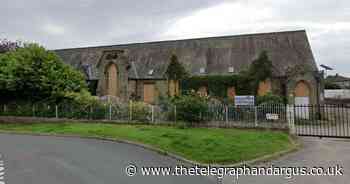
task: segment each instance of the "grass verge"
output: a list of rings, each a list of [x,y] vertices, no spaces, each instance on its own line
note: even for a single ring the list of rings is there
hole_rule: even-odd
[[[190,128],[182,129],[174,127],[143,125],[126,125],[104,124],[70,123],[47,123],[25,124],[14,124],[0,124],[0,131],[6,131],[24,133],[42,133],[49,134],[70,135],[89,136],[105,138],[110,138],[118,140],[125,140],[137,142],[149,145],[162,150],[179,155],[187,159],[196,161],[201,163],[218,164],[231,164],[254,159],[267,155],[290,149],[293,145],[290,141],[290,136],[286,133],[277,131],[261,130],[225,129],[201,128]]]

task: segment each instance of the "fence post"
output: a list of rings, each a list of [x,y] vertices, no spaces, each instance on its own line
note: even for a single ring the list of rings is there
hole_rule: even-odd
[[[290,134],[294,135],[296,134],[295,125],[295,118],[294,120],[295,116],[294,118],[295,110],[295,106],[293,105],[287,105],[287,118]]]
[[[153,124],[154,122],[154,107],[155,106],[151,105],[151,120]]]
[[[58,120],[58,107],[59,106],[55,105],[55,116]]]
[[[112,107],[110,102],[109,105],[109,120],[112,120]]]
[[[228,122],[228,106],[225,106],[225,118],[227,124]]]
[[[91,119],[92,121],[93,117],[93,108],[91,104],[90,107],[90,113],[89,111],[90,115],[89,113],[89,119]]]
[[[257,118],[258,115],[257,110],[257,106],[254,106],[254,112],[255,116],[254,114],[255,118],[255,121],[254,119],[255,123],[256,128],[258,125],[258,116]]]
[[[35,107],[34,103],[32,107],[33,117],[35,117]]]
[[[130,100],[129,105],[129,120],[132,121],[132,102],[133,104],[132,100]]]
[[[174,107],[174,119],[176,125],[177,119],[177,109],[175,104]]]
[[[8,112],[7,111],[7,107],[5,103],[4,105],[4,113]]]

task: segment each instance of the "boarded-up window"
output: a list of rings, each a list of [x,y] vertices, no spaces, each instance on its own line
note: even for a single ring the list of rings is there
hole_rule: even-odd
[[[235,96],[236,96],[236,94],[235,87],[229,87],[227,90],[227,96],[229,100],[233,101]]]
[[[179,95],[179,81],[175,80],[170,80],[169,83],[169,90],[168,88],[169,92],[169,95],[172,97],[176,95]]]
[[[206,86],[203,86],[198,89],[198,94],[203,97],[208,95],[207,88]]]
[[[271,80],[267,79],[268,80],[262,81],[259,83],[258,91],[258,95],[260,96],[263,96],[270,92],[271,92],[272,87],[271,86]]]
[[[107,83],[107,95],[116,96],[118,95],[118,90],[117,85],[118,87],[117,81],[118,83],[117,74],[117,68],[115,64],[111,64],[107,69],[106,75]]]
[[[297,83],[294,93],[295,93],[295,97],[309,97],[310,93],[310,89],[308,84],[304,81],[301,81]]]
[[[144,96],[143,94],[144,98],[144,102],[152,104],[154,103],[155,95],[155,85],[153,84],[144,84],[144,90],[143,88]]]

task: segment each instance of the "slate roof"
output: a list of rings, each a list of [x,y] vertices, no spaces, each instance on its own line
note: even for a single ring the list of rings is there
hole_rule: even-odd
[[[231,36],[216,37],[154,42],[117,45],[94,47],[78,48],[54,50],[66,63],[82,70],[83,66],[91,66],[91,74],[90,79],[99,79],[99,74],[97,68],[97,64],[102,56],[103,52],[107,50],[126,50],[130,65],[129,74],[129,78],[134,79],[165,79],[164,74],[170,61],[171,54],[175,54],[179,60],[192,75],[202,75],[199,68],[205,68],[206,74],[230,75],[228,67],[234,67],[235,73],[248,66],[259,54],[263,50],[267,50],[274,67],[273,71],[275,76],[284,76],[287,68],[300,64],[310,65],[312,69],[317,70],[317,66],[305,30],[299,30],[297,31],[251,34]],[[155,70],[153,75],[147,74],[151,70]]]

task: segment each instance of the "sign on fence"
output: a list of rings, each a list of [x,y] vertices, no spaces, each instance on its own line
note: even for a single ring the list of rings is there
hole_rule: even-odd
[[[253,96],[235,96],[235,105],[238,106],[254,106],[255,104],[255,97]]]
[[[267,113],[266,115],[266,119],[269,120],[278,120],[279,119],[279,115],[277,114],[273,114]]]

